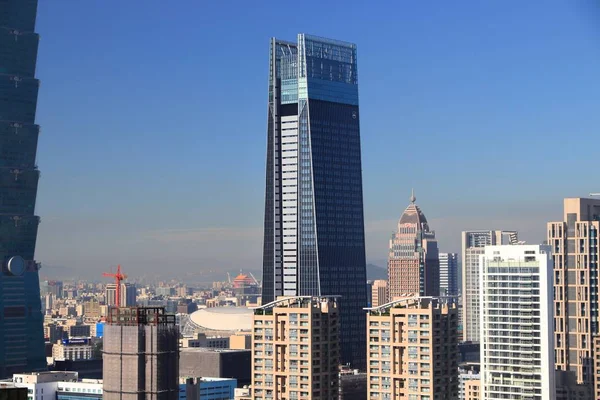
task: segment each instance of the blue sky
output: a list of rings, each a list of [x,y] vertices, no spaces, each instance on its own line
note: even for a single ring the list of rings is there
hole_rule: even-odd
[[[459,251],[461,229],[519,229],[525,239],[536,243],[544,239],[545,222],[562,218],[562,199],[599,191],[597,154],[600,120],[600,8],[591,1],[469,2],[450,3],[306,1],[302,3],[226,1],[100,0],[72,1],[39,0],[37,31],[41,34],[37,76],[42,80],[37,119],[42,128],[37,161],[42,172],[36,211],[42,217],[36,257],[52,271],[93,276],[118,263],[137,276],[200,274],[205,270],[261,268],[265,154],[268,48],[270,36],[293,40],[299,32],[356,42],[358,50],[366,234],[368,261],[385,261],[389,236],[408,201],[411,187],[415,187],[418,202],[436,231],[443,251]],[[579,174],[568,173],[571,167],[579,168]]]

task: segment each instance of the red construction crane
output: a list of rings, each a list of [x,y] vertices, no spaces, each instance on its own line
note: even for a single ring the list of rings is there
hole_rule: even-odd
[[[127,278],[127,275],[121,273],[121,267],[122,266],[118,265],[116,273],[103,273],[104,278],[105,277],[112,277],[115,279],[116,287],[116,294],[115,299],[116,307],[120,307],[121,306],[120,297],[121,281],[122,281]]]

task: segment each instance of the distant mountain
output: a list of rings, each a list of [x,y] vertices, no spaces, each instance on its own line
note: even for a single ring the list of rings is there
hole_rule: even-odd
[[[383,268],[373,264],[367,264],[366,268],[367,276],[367,280],[388,279],[387,268]]]

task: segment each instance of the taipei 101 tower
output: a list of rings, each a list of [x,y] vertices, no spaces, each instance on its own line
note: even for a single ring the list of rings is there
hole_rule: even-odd
[[[34,213],[39,175],[36,163],[36,156],[39,128],[35,121],[39,82],[35,77],[36,64],[39,36],[35,32],[37,0],[0,0],[0,264],[0,378],[11,377],[13,373],[37,371],[46,369],[38,270],[40,265],[34,261],[34,256],[39,219]]]

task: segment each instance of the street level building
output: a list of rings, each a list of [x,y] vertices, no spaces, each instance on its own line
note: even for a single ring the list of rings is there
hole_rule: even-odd
[[[354,368],[363,368],[365,361],[365,317],[361,310],[367,305],[365,246],[363,208],[357,62],[357,49],[355,44],[303,34],[299,34],[296,42],[283,41],[275,38],[271,39],[268,104],[266,181],[262,294],[262,305],[274,301],[280,296],[341,296],[340,300],[343,304],[340,308],[342,363],[351,363]]]
[[[252,393],[252,400],[279,399],[331,400],[338,397],[339,337],[339,305],[336,297],[317,297],[301,296],[299,297],[283,297],[256,309],[253,320]]]
[[[458,317],[456,303],[453,298],[425,297],[414,296],[398,299],[378,307],[367,309],[368,337],[368,399],[411,399],[424,400],[428,399],[455,400],[458,394],[458,344],[457,331]]]
[[[506,245],[502,246],[486,246],[481,262],[481,324],[481,399],[506,399],[507,393],[516,399],[543,400],[555,400],[556,396],[553,347],[552,312],[552,268],[551,247],[540,245]]]

